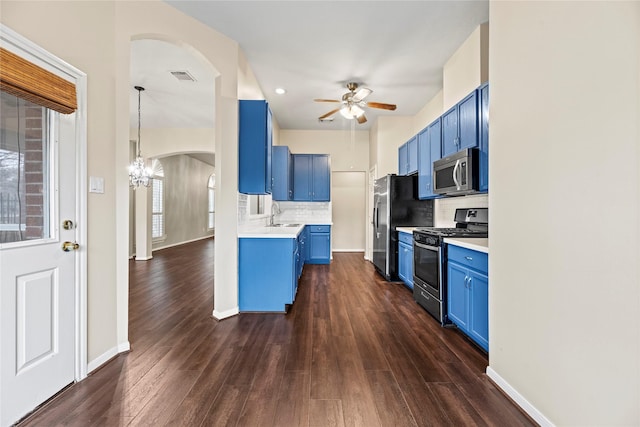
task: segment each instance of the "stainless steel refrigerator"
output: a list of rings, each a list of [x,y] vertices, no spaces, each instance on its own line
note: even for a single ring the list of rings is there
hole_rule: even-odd
[[[398,239],[396,227],[401,226],[433,226],[433,200],[418,200],[417,175],[407,176],[388,175],[376,180],[374,184],[373,229],[373,262],[379,273],[389,281],[398,280],[397,271],[397,265]]]

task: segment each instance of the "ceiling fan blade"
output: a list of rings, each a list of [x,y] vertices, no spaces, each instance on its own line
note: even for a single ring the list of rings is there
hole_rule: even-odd
[[[315,102],[343,102],[339,100],[327,99],[314,99]]]
[[[339,108],[332,110],[325,114],[319,117],[318,119],[321,120],[325,119],[331,116],[336,113],[341,109]]]
[[[363,100],[365,98],[372,93],[372,90],[368,88],[364,87],[359,87],[354,94],[352,98],[354,102],[359,102]]]
[[[367,102],[366,105],[368,107],[380,109],[389,110],[393,111],[397,108],[395,104],[390,104],[374,102]]]
[[[359,124],[362,124],[366,122],[367,120],[364,113],[356,117],[357,120]]]

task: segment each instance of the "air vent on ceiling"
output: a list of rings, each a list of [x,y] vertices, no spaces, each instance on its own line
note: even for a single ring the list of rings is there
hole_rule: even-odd
[[[170,73],[179,80],[182,81],[191,81],[195,82],[197,80],[187,71],[171,71]]]

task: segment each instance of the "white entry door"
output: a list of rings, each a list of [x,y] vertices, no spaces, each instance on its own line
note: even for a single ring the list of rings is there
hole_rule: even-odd
[[[2,130],[0,142],[0,219],[0,328],[1,338],[0,365],[1,375],[0,398],[0,425],[5,426],[15,422],[69,384],[74,381],[76,369],[76,269],[79,251],[74,245],[76,241],[76,148],[75,122],[77,113],[69,115],[59,114],[1,91],[2,99]]]

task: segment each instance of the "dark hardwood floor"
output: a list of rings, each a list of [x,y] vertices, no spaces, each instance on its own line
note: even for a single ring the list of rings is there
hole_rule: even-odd
[[[122,425],[185,426],[477,426],[524,426],[535,425],[495,388],[484,374],[488,358],[455,330],[441,328],[413,299],[404,285],[386,283],[360,253],[335,253],[331,265],[305,265],[296,301],[288,314],[243,314],[218,322],[211,317],[213,292],[213,240],[205,240],[155,252],[152,262],[130,262],[130,353],[119,355],[79,383],[73,385],[19,425],[24,426],[118,426]]]

